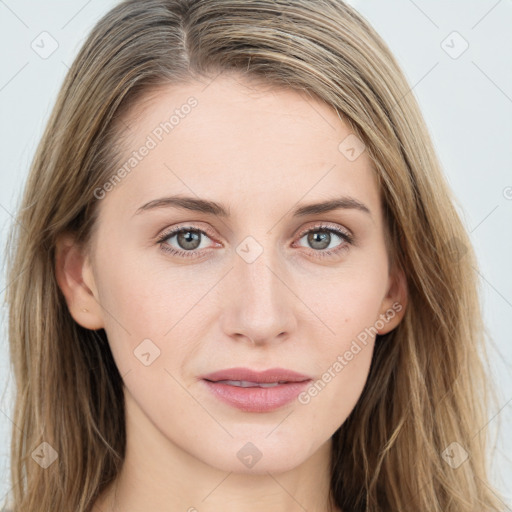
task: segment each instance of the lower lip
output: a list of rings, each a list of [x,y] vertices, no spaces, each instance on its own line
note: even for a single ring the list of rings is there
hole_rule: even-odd
[[[264,388],[260,387],[239,387],[228,384],[203,380],[216,397],[222,401],[243,411],[248,412],[267,412],[275,410],[289,403],[295,399],[299,393],[305,389],[311,380],[300,382],[292,382],[271,387]]]

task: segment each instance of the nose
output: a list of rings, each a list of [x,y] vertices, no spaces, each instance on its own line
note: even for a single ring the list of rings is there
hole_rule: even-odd
[[[245,257],[244,252],[234,255],[234,265],[223,285],[222,293],[225,298],[222,305],[221,322],[221,328],[225,334],[235,340],[245,340],[249,343],[260,346],[277,342],[281,342],[294,335],[297,324],[298,299],[290,282],[291,278],[285,267],[284,263],[279,261],[274,251],[265,249],[253,260]]]

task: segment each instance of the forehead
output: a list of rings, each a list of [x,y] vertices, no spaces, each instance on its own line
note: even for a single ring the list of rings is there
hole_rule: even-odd
[[[377,185],[371,161],[361,142],[333,108],[320,100],[295,90],[253,83],[239,77],[221,75],[212,81],[170,85],[153,91],[130,110],[123,120],[128,127],[122,145],[122,158],[117,167],[125,169],[123,180],[108,195],[109,200],[125,201],[117,206],[134,212],[141,204],[166,195],[181,194],[209,199],[228,205],[230,211],[262,209],[275,216],[284,208],[342,195],[356,197],[363,202],[377,205],[379,201]],[[356,158],[345,150],[356,148]]]

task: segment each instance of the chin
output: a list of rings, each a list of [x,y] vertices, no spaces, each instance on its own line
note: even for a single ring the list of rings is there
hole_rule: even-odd
[[[242,474],[263,475],[270,473],[280,473],[292,470],[308,459],[315,452],[310,441],[306,442],[300,439],[293,440],[289,433],[285,433],[272,439],[275,433],[269,434],[272,429],[266,428],[264,433],[257,435],[246,434],[243,438],[236,437],[225,444],[219,453],[218,446],[213,450],[209,450],[208,458],[203,451],[202,458],[207,464],[225,471]]]
[[[306,458],[306,456],[302,457],[296,455],[290,459],[290,453],[283,452],[275,453],[268,455],[263,454],[261,458],[251,467],[244,464],[236,458],[228,458],[224,460],[216,459],[215,466],[222,470],[239,474],[248,475],[258,475],[267,476],[268,473],[275,474],[284,473],[292,470],[299,466]]]

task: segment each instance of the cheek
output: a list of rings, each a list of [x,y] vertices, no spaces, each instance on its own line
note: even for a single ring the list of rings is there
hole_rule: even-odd
[[[368,376],[375,342],[374,334],[371,329],[367,327],[367,315],[359,313],[359,317],[346,318],[339,323],[335,339],[331,338],[330,343],[323,343],[317,351],[317,355],[321,360],[317,379],[297,399],[305,408],[305,413],[315,415],[317,422],[322,423],[327,431],[334,431],[343,423],[350,414],[360,397]]]
[[[357,336],[361,331],[374,325],[379,316],[388,281],[387,268],[379,262],[366,265],[360,264],[351,266],[331,275],[331,279],[323,279],[324,286],[314,286],[313,281],[308,281],[303,290],[304,300],[318,316],[329,327],[330,335],[327,345],[333,348],[342,349],[343,342]]]
[[[387,282],[387,268],[377,262],[372,269],[371,265],[358,268],[353,267],[336,278],[336,283],[323,289],[323,293],[310,293],[309,298],[313,297],[319,316],[332,331],[323,330],[328,334],[322,337],[317,337],[317,355],[319,363],[318,378],[299,401],[307,407],[311,406],[334,428],[346,419],[359,399],[367,379],[371,362],[382,300],[385,294]]]
[[[97,268],[96,273],[98,290],[105,328],[114,357],[122,374],[132,368],[134,362],[138,362],[135,358],[134,350],[145,340],[149,339],[153,341],[158,348],[161,344],[162,334],[170,328],[172,319],[168,312],[172,306],[161,294],[156,275],[145,268],[139,258],[134,257],[126,250],[112,258],[114,243],[111,247],[106,246],[105,251],[97,254]]]
[[[199,348],[196,340],[197,326],[207,321],[206,317],[209,298],[206,293],[219,281],[216,273],[199,276],[192,266],[169,270],[169,267],[156,266],[151,258],[144,259],[139,252],[125,251],[113,261],[108,255],[113,253],[107,250],[98,256],[98,286],[107,336],[117,366],[122,376],[129,373],[132,380],[142,378],[145,382],[151,375],[162,374],[167,385],[169,378],[165,371],[180,372],[183,365],[194,356]],[[164,389],[154,382],[153,389]]]

